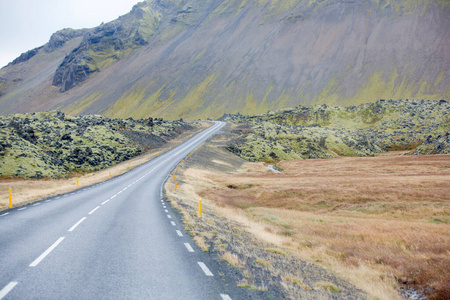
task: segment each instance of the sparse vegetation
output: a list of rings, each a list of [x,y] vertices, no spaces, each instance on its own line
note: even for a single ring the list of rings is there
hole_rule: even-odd
[[[272,267],[272,265],[269,261],[262,259],[256,259],[255,262],[256,263],[260,264],[267,267]]]
[[[334,284],[327,282],[318,282],[314,284],[317,287],[325,289],[335,293],[340,293],[340,291]]]

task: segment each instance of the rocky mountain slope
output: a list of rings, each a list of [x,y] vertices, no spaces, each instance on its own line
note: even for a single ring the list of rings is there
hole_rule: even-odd
[[[378,153],[393,150],[413,150],[412,154],[450,154],[450,119],[448,115],[450,105],[446,100],[436,101],[380,100],[375,103],[363,104],[357,106],[343,107],[323,105],[309,106],[299,106],[293,109],[286,109],[253,116],[235,115],[224,115],[222,119],[239,125],[235,130],[237,137],[229,144],[228,149],[243,158],[252,161],[275,162],[281,160],[286,160],[316,158],[331,158],[341,156],[372,156]]]
[[[319,104],[348,105],[375,101],[381,98],[394,99],[448,99],[450,94],[450,30],[450,2],[443,0],[365,0],[361,1],[331,0],[148,0],[133,7],[131,12],[111,22],[92,29],[78,30],[65,29],[53,35],[48,44],[25,53],[0,71],[0,114],[58,109],[73,114],[99,113],[108,117],[145,117],[150,114],[172,119],[183,118],[216,118],[225,113],[255,114],[300,104]]]
[[[0,117],[0,178],[20,177],[25,178],[60,177],[69,175],[73,172],[81,173],[103,169],[136,156],[147,150],[159,147],[183,131],[193,129],[190,125],[182,121],[174,121],[170,122],[152,118],[136,120],[130,119],[111,119],[98,115],[87,115],[80,117],[72,117],[58,111],[42,113],[33,113],[10,115]]]

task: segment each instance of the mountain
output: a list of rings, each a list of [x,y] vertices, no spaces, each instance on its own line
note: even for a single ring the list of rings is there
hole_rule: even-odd
[[[171,119],[217,118],[226,113],[254,114],[301,104],[313,104],[350,105],[376,101],[380,99],[422,99],[433,100],[448,99],[450,95],[450,2],[446,0],[282,0],[149,0],[134,6],[130,13],[95,28],[79,30],[65,29],[54,34],[46,45],[25,53],[0,71],[0,114],[58,109],[71,114],[101,114],[108,117],[129,117],[140,118],[155,115]]]

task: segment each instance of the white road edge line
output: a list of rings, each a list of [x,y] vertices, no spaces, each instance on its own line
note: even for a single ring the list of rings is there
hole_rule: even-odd
[[[33,204],[33,206],[36,206],[42,204],[40,203],[37,203]]]
[[[172,218],[171,215],[167,215],[167,216],[170,220]]]
[[[24,208],[19,208],[18,211],[19,211],[27,209],[27,207],[22,207]]]
[[[185,246],[189,252],[194,252],[194,250],[189,243],[184,243]]]
[[[171,220],[171,224],[174,226],[176,226],[176,223],[172,221]]]
[[[100,206],[97,206],[97,207],[93,209],[93,210],[88,213],[90,215],[94,213],[99,207],[100,209]]]
[[[71,232],[80,224],[87,218],[85,217],[84,217],[81,219],[68,230],[70,232]]]
[[[222,298],[222,300],[232,300],[230,296],[226,294],[220,294],[220,295]]]
[[[43,253],[34,261],[28,266],[33,267],[34,267],[38,265],[48,254],[52,251],[63,241],[65,237],[61,237],[52,245]]]
[[[7,213],[3,213],[5,214],[0,215],[0,217],[5,216],[9,214],[9,212]]]
[[[0,292],[0,299],[3,299],[15,286],[19,283],[17,282],[11,282],[3,288]]]
[[[180,232],[182,231],[177,230],[176,231],[178,235],[178,236],[182,237],[184,235]]]
[[[214,276],[210,270],[208,268],[203,262],[198,262],[198,264],[201,268],[207,277],[208,276]]]

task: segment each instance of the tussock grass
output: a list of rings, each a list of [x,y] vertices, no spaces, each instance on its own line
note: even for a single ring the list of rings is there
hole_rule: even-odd
[[[281,276],[281,279],[286,282],[288,282],[290,283],[298,286],[305,290],[311,290],[311,287],[305,284],[304,284],[302,280],[298,278],[286,276]]]
[[[237,255],[233,253],[229,252],[226,252],[222,255],[221,259],[222,261],[226,261],[227,262],[231,265],[235,267],[241,267],[242,265],[242,264],[239,259]]]
[[[275,248],[266,248],[265,251],[276,254],[283,256],[286,256],[287,255],[286,252],[285,252],[282,250]]]
[[[316,282],[314,285],[317,287],[325,289],[331,291],[331,292],[340,293],[340,289],[335,286],[334,284],[327,282]]]
[[[204,237],[200,236],[196,236],[193,238],[195,242],[198,246],[203,252],[208,252],[209,250],[209,246],[206,242]]]
[[[272,267],[272,265],[269,261],[262,259],[257,259],[253,262],[266,266],[267,267]]]

